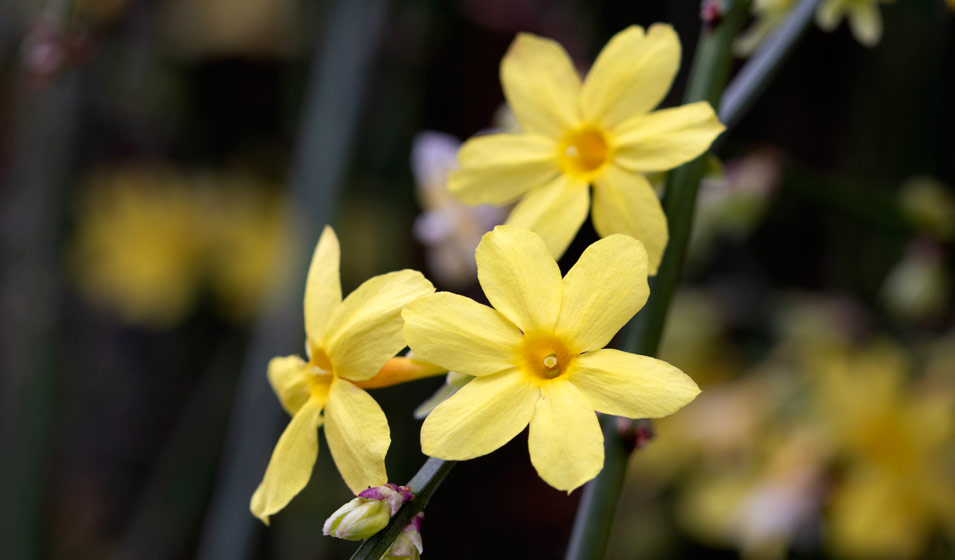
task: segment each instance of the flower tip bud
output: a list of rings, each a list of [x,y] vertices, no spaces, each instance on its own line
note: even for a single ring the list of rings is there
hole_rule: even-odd
[[[369,488],[359,493],[358,497],[382,501],[388,503],[391,509],[392,517],[404,503],[413,499],[414,495],[408,486],[399,486],[392,483],[388,483],[382,486]]]
[[[420,560],[420,556],[423,552],[423,544],[420,532],[421,522],[424,514],[419,511],[402,530],[399,535],[380,560]]]
[[[323,535],[348,540],[361,540],[369,538],[388,525],[391,518],[405,502],[414,498],[410,488],[389,483],[385,485],[367,489],[334,512],[325,522],[323,526]]]
[[[391,511],[388,503],[384,501],[358,497],[345,504],[331,515],[326,521],[323,527],[323,534],[346,540],[361,540],[369,538],[387,525],[391,517]]]

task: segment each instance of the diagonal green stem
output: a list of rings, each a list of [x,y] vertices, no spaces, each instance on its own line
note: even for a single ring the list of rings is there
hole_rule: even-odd
[[[424,509],[433,494],[457,462],[433,458],[429,458],[419,470],[408,484],[415,496],[414,500],[405,504],[391,520],[388,526],[363,543],[352,556],[350,560],[379,560],[384,554],[413,516]]]

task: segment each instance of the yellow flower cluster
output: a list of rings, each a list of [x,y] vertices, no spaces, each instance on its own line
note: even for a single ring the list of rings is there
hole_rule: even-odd
[[[323,425],[335,465],[354,493],[387,482],[384,460],[390,441],[388,424],[380,408],[364,390],[451,371],[465,384],[430,412],[421,430],[421,446],[426,455],[451,460],[465,460],[493,452],[529,426],[530,460],[542,478],[553,487],[569,492],[596,476],[603,466],[603,437],[595,412],[638,418],[669,416],[694,399],[700,390],[686,374],[664,361],[604,348],[649,298],[648,275],[655,273],[667,243],[667,223],[659,201],[643,172],[667,170],[701,155],[724,128],[707,102],[651,112],[667,93],[680,62],[680,43],[671,26],[654,24],[648,31],[633,26],[617,34],[602,51],[584,82],[580,80],[564,50],[553,41],[527,34],[519,34],[501,64],[503,88],[522,132],[480,136],[464,143],[449,181],[450,191],[469,204],[507,204],[521,198],[505,224],[484,235],[475,252],[477,278],[492,308],[453,293],[437,292],[420,273],[406,270],[371,278],[343,300],[338,278],[339,244],[330,227],[321,236],[312,261],[304,299],[308,360],[293,356],[272,359],[267,376],[292,420],[276,445],[262,482],[251,499],[251,511],[264,521],[285,506],[308,482],[318,451],[317,428]],[[603,238],[586,250],[563,278],[556,261],[569,245],[589,211],[592,185],[594,224]],[[415,358],[393,357],[407,344]]]
[[[893,2],[895,0],[822,0],[816,11],[816,24],[825,31],[830,32],[836,29],[843,19],[847,19],[851,31],[856,40],[868,47],[873,47],[879,43],[883,32],[883,19],[877,4]],[[745,57],[751,55],[786,19],[796,4],[796,0],[755,0],[752,5],[754,21],[735,41],[733,47],[735,54]]]
[[[955,540],[955,381],[950,374],[955,345],[952,335],[913,350],[883,338],[857,344],[829,329],[845,330],[844,323],[831,301],[802,300],[784,317],[790,324],[769,356],[736,379],[716,381],[706,385],[708,399],[688,407],[682,414],[658,423],[659,440],[645,451],[632,476],[639,477],[642,487],[671,488],[677,498],[677,521],[698,539],[713,545],[738,547],[748,558],[781,558],[814,528],[824,527],[813,546],[826,549],[840,558],[926,558],[933,539]],[[740,364],[733,365],[726,356],[728,344],[713,334],[710,362],[739,374]],[[672,332],[698,328],[699,316],[692,325],[671,324]]]
[[[141,163],[97,171],[88,182],[79,203],[76,229],[69,253],[71,269],[81,293],[94,302],[113,311],[126,321],[157,327],[171,327],[193,309],[203,288],[209,286],[226,318],[242,321],[251,316],[267,286],[284,270],[284,222],[278,198],[267,194],[260,184],[245,174],[185,173],[158,163]]]

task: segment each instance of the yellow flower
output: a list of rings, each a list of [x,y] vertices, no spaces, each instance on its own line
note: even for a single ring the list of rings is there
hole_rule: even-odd
[[[491,134],[466,141],[458,156],[461,169],[451,175],[449,188],[467,204],[507,204],[522,197],[506,223],[529,228],[543,237],[551,254],[559,259],[588,215],[590,205],[589,184],[594,187],[592,216],[595,229],[602,237],[621,232],[642,241],[648,251],[650,274],[655,274],[668,240],[666,219],[658,199],[643,173],[668,170],[701,155],[724,128],[706,101],[652,112],[667,93],[679,66],[681,51],[678,37],[670,25],[655,24],[646,32],[635,25],[615,35],[603,49],[583,83],[564,49],[554,41],[528,34],[519,34],[501,63],[501,79],[505,96],[524,132],[519,134]]]
[[[529,445],[531,461],[542,478],[554,487],[569,492],[596,476],[603,466],[603,436],[594,411],[634,418],[668,416],[695,398],[700,390],[688,376],[663,361],[604,348],[615,334],[643,305],[648,297],[647,256],[642,244],[627,235],[612,235],[588,247],[564,279],[540,236],[521,227],[504,225],[485,235],[476,252],[479,281],[493,309],[458,295],[442,292],[417,300],[404,309],[406,341],[418,357],[454,371],[476,377],[431,412],[422,426],[421,441],[424,454],[445,459],[464,460],[490,453],[509,441],[530,424]]]
[[[909,356],[897,344],[886,341],[853,352],[835,353],[819,365],[814,376],[817,404],[825,434],[833,439],[832,447],[840,452],[841,478],[832,495],[829,510],[829,544],[842,557],[864,557],[921,558],[933,535],[946,526],[953,529],[955,516],[955,483],[952,440],[955,435],[955,394],[947,387],[922,387],[910,381]]]
[[[839,24],[843,17],[847,17],[850,28],[855,38],[864,45],[870,47],[875,46],[881,38],[883,24],[877,3],[889,3],[892,0],[826,0],[820,4],[816,14],[816,20],[819,27],[826,31],[833,31]]]
[[[403,348],[401,309],[408,303],[433,291],[433,287],[418,271],[404,270],[370,278],[342,301],[339,273],[340,249],[333,229],[326,227],[316,247],[308,275],[304,303],[308,362],[296,356],[274,357],[269,364],[268,378],[283,407],[293,417],[275,447],[262,482],[252,497],[250,506],[251,512],[267,524],[269,516],[282,509],[308,483],[318,452],[317,428],[324,424],[326,437],[334,462],[349,488],[356,493],[368,487],[387,483],[384,460],[390,441],[390,431],[384,413],[372,397],[356,384],[374,378],[385,363]]]
[[[70,248],[71,267],[82,293],[97,303],[115,311],[126,321],[167,328],[182,319],[193,307],[199,295],[206,247],[200,224],[195,192],[190,189],[175,170],[159,164],[139,163],[97,171],[92,177],[81,201],[75,237]]]
[[[743,57],[749,56],[784,22],[795,4],[795,0],[754,0],[751,9],[754,19],[752,24],[734,40],[733,47],[734,54]]]

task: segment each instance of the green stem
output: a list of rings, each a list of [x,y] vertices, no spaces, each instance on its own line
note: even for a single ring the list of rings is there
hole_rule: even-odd
[[[416,514],[424,509],[433,494],[451,470],[456,463],[430,457],[419,470],[408,484],[415,496],[413,500],[405,504],[391,520],[387,527],[363,543],[352,556],[350,560],[379,560],[398,536],[401,531]]]
[[[621,346],[626,351],[644,355],[655,355],[659,345],[669,304],[681,277],[689,243],[698,188],[704,171],[705,155],[669,173],[663,204],[668,220],[670,240],[656,277],[651,280],[651,295],[646,306],[630,323]],[[568,560],[603,558],[606,551],[631,449],[620,434],[615,417],[601,418],[605,441],[605,464],[600,474],[584,488],[566,556]],[[685,99],[687,103],[704,100],[717,107],[731,64],[731,44],[749,2],[737,0],[728,9],[721,23],[712,29],[704,29],[696,50]]]

